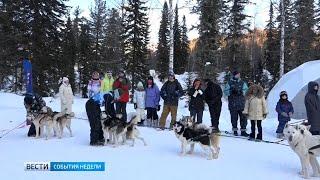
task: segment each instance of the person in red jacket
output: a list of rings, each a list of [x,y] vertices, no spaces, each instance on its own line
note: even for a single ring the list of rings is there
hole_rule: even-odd
[[[125,122],[127,119],[126,106],[129,101],[129,91],[131,87],[129,80],[126,77],[124,71],[120,71],[118,75],[118,78],[114,81],[113,85],[113,89],[115,94],[116,114],[120,114],[124,115],[122,117]]]

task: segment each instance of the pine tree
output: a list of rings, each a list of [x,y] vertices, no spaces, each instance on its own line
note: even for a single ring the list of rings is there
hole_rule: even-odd
[[[166,1],[163,6],[161,22],[160,20],[159,36],[158,34],[159,40],[157,50],[157,68],[161,77],[163,78],[168,72],[169,70],[169,20],[168,16],[169,12],[168,11],[168,6]]]
[[[222,30],[224,27],[224,22],[226,18],[226,6],[224,0],[199,0],[197,6],[195,7],[193,12],[199,14],[199,20],[200,22],[197,28],[199,32],[199,40],[196,45],[197,49],[196,57],[200,60],[198,63],[200,73],[203,77],[203,70],[207,61],[216,66],[218,65],[217,51],[220,46],[220,41],[222,37]]]
[[[94,59],[94,67],[98,69],[99,68],[103,68],[102,65],[102,61],[106,61],[102,59],[103,49],[103,43],[105,39],[105,32],[107,15],[106,6],[106,1],[104,0],[95,0],[95,4],[93,8],[92,7],[90,11],[91,22],[90,20],[91,35],[93,39]]]
[[[188,64],[189,58],[189,54],[190,50],[189,45],[190,43],[188,39],[187,32],[188,31],[186,25],[186,18],[184,15],[183,18],[181,28],[181,57],[182,61],[181,66],[181,71],[182,73],[185,72],[187,64]]]
[[[121,22],[121,18],[118,11],[116,9],[112,9],[108,11],[108,17],[107,19],[105,33],[106,31],[106,36],[104,40],[104,44],[103,59],[104,59],[108,69],[113,70],[114,72],[118,69],[121,68],[123,55],[122,52],[122,39],[121,34],[123,31],[123,27]]]
[[[149,29],[147,13],[147,8],[145,5],[146,2],[142,0],[128,0],[128,6],[124,8],[126,9],[125,20],[126,26],[124,26],[124,32],[126,32],[124,35],[124,46],[125,56],[127,60],[127,69],[131,77],[132,83],[132,87],[136,86],[134,86],[137,81],[143,81],[147,78],[148,74],[148,70],[146,70],[147,65],[146,61],[148,53],[147,47],[149,40]],[[132,88],[132,93],[133,91],[134,88]]]
[[[174,34],[173,39],[174,43],[173,47],[174,51],[173,62],[174,62],[173,67],[174,72],[177,74],[181,74],[184,72],[184,68],[183,68],[185,64],[183,63],[185,63],[181,56],[181,29],[179,23],[178,7],[176,4],[175,12],[173,28],[173,32]]]
[[[273,7],[274,5],[271,1],[270,5],[269,14],[269,20],[267,25],[266,26],[265,30],[267,33],[267,39],[265,43],[265,55],[264,53],[265,59],[266,68],[276,80],[279,76],[279,65],[280,67],[279,58],[279,42],[277,38],[277,31],[275,26],[274,16],[274,12]]]
[[[26,38],[24,36],[25,33],[24,30],[26,28],[25,24],[22,19],[18,18],[14,18],[19,12],[16,10],[19,9],[19,5],[17,5],[12,1],[0,1],[0,57],[1,61],[0,68],[0,83],[5,84],[9,82],[7,77],[11,76],[14,77],[14,82],[9,84],[14,84],[14,89],[10,89],[16,91],[21,90],[22,86],[22,77],[19,76],[17,69],[22,67],[22,61],[19,59],[22,58],[26,52],[27,44]]]
[[[81,33],[79,37],[79,60],[78,65],[79,69],[78,69],[80,84],[80,88],[82,92],[82,97],[87,97],[87,85],[91,77],[91,74],[94,70],[93,63],[91,62],[93,54],[93,51],[91,46],[92,42],[92,38],[90,36],[90,27],[87,21],[83,21],[85,22],[79,26],[81,26]]]
[[[227,43],[231,62],[229,63],[231,68],[233,69],[246,66],[249,64],[247,58],[244,58],[243,51],[243,46],[241,46],[241,41],[243,37],[244,37],[246,32],[250,31],[249,27],[250,23],[246,21],[249,16],[244,13],[245,7],[249,2],[248,0],[232,0],[232,4],[229,17],[228,26]],[[243,72],[249,68],[242,68]]]
[[[295,30],[295,41],[296,45],[294,51],[296,62],[295,66],[297,66],[307,61],[313,60],[314,56],[312,55],[314,54],[313,49],[313,44],[315,39],[315,35],[314,28],[316,24],[315,17],[314,0],[297,0],[294,5],[296,11],[295,15],[295,19],[297,26]]]
[[[61,67],[61,72],[60,74],[62,77],[65,76],[69,78],[69,81],[73,89],[75,89],[75,74],[74,70],[76,59],[77,53],[77,49],[75,36],[74,31],[72,24],[71,18],[69,17],[68,17],[66,25],[66,27],[63,32],[63,42],[64,42],[62,46],[62,55],[60,67]]]
[[[31,0],[33,1],[26,0],[16,2],[16,4],[19,8],[19,17],[25,22],[27,29],[24,31],[29,43],[28,42],[29,49],[32,54],[31,60],[33,64],[33,77],[34,91],[44,96],[49,95],[54,91],[58,91],[58,79],[61,77],[58,73],[60,68],[56,58],[61,58],[61,43],[62,35],[61,30],[64,26],[63,16],[65,18],[66,10],[66,6],[64,3],[65,0],[53,0],[49,1]]]

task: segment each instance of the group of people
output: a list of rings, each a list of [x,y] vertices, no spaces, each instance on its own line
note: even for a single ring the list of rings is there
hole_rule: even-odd
[[[267,105],[263,89],[260,85],[252,84],[248,87],[246,83],[242,80],[240,72],[234,71],[229,80],[225,85],[224,90],[217,84],[209,79],[201,80],[196,78],[191,87],[186,91],[189,97],[189,108],[190,114],[197,123],[202,123],[203,114],[205,103],[208,104],[213,132],[220,132],[219,127],[219,122],[221,111],[223,94],[228,98],[228,107],[230,112],[232,128],[234,135],[238,136],[238,122],[240,122],[240,135],[254,139],[262,140],[262,122],[266,117],[268,113]],[[131,86],[129,79],[126,76],[124,71],[119,71],[115,79],[111,71],[108,71],[102,79],[98,72],[93,72],[92,77],[87,86],[89,100],[87,101],[85,106],[91,129],[90,132],[90,145],[103,145],[105,140],[103,136],[102,128],[100,120],[101,106],[105,106],[105,109],[108,115],[113,116],[121,113],[123,121],[127,121],[127,115],[126,108],[130,98],[129,93]],[[160,130],[165,129],[168,115],[171,114],[170,129],[176,120],[178,107],[180,97],[185,95],[181,85],[173,73],[169,73],[168,79],[163,85],[160,91],[152,76],[148,77],[144,87],[144,82],[138,82],[133,95],[134,108],[141,118],[140,124],[156,127]],[[309,123],[311,127],[310,131],[314,134],[320,135],[320,100],[317,94],[319,88],[319,84],[315,82],[310,82],[308,86],[308,92],[305,97],[305,104]],[[278,114],[278,119],[279,123],[276,132],[278,138],[283,138],[283,131],[285,124],[289,122],[294,112],[292,104],[288,99],[288,95],[286,91],[280,92],[280,98],[275,109]],[[73,95],[71,86],[67,77],[63,77],[61,85],[59,89],[59,93],[61,101],[61,111],[65,110],[67,114],[72,113]],[[26,108],[33,111],[45,112],[45,108],[46,104],[38,94],[26,94],[24,101]],[[27,136],[35,136],[35,128],[32,122]],[[160,110],[160,97],[164,100],[162,113],[159,119],[157,112]],[[247,134],[247,122],[249,118],[251,126],[251,133]],[[256,125],[258,130],[256,135]]]

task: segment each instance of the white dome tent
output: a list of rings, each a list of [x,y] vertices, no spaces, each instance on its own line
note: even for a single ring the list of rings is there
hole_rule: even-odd
[[[277,103],[279,99],[279,95],[281,91],[287,91],[289,100],[292,102],[295,112],[293,116],[294,119],[306,119],[306,112],[304,102],[304,98],[306,93],[308,89],[308,84],[311,80],[320,83],[320,60],[315,61],[310,61],[305,63],[301,65],[289,72],[284,75],[276,84],[270,92],[267,98],[269,110],[269,118],[276,118],[277,114],[275,110]]]

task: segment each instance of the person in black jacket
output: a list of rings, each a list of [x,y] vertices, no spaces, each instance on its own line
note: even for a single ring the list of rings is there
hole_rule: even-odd
[[[193,87],[189,89],[188,94],[190,98],[189,106],[190,116],[194,117],[194,121],[197,117],[197,123],[202,123],[203,112],[204,108],[204,101],[203,92],[201,89],[201,82],[199,79],[195,79],[193,83]]]
[[[310,132],[314,135],[320,135],[320,100],[318,95],[319,85],[317,82],[313,82],[313,81],[308,83],[308,92],[305,97],[305,105],[307,114],[308,122],[311,126],[310,128]]]
[[[213,130],[219,132],[219,120],[221,112],[222,103],[221,99],[223,94],[222,91],[221,87],[217,84],[208,79],[205,80],[206,88],[204,92],[204,97],[205,101],[208,105],[211,118],[211,122]]]
[[[98,93],[87,101],[85,105],[87,116],[89,121],[90,129],[90,145],[93,146],[103,146],[105,142],[105,141],[102,128],[101,119],[101,111],[100,106],[101,106],[103,102],[100,93]],[[105,97],[107,101],[107,96],[105,96]],[[107,109],[109,109],[108,106]]]
[[[170,73],[167,82],[165,82],[161,89],[160,94],[160,95],[164,101],[163,111],[160,118],[159,125],[162,130],[165,128],[166,120],[170,112],[171,115],[171,120],[170,127],[171,129],[176,120],[179,99],[183,94],[183,90],[180,83],[178,81],[173,73]]]
[[[33,94],[29,94],[29,93],[25,95],[24,100],[24,105],[28,113],[29,112],[35,112],[39,113],[40,112],[47,113],[46,104],[44,100],[43,100],[41,96],[35,93]],[[31,121],[30,123],[27,119],[27,125],[31,125],[28,132],[28,137],[34,137],[36,134],[36,130],[34,125]],[[40,128],[39,130],[39,135],[40,133]]]

